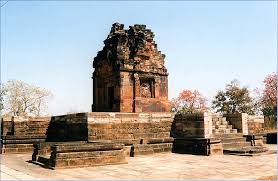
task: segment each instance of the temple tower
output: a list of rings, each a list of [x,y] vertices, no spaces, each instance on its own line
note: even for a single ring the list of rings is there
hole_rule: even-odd
[[[135,24],[134,26],[130,26],[128,30],[124,30],[124,24],[114,23],[108,36],[104,43],[105,45],[103,50],[99,51],[93,62],[94,71],[92,76],[93,80],[93,100],[92,111],[103,112],[168,112],[170,109],[168,99],[168,75],[167,70],[164,64],[165,55],[158,51],[154,39],[154,33],[144,25]]]

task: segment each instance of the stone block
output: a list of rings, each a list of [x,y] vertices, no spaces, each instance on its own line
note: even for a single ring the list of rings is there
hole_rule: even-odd
[[[49,163],[49,167],[54,168],[68,168],[79,167],[94,166],[112,164],[118,164],[127,163],[125,158],[127,153],[123,150],[124,146],[121,144],[110,143],[104,142],[97,142],[93,143],[77,144],[59,145],[55,145],[51,147],[51,155]]]

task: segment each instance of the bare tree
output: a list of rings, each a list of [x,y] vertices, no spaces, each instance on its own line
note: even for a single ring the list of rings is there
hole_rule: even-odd
[[[42,112],[46,107],[46,99],[50,97],[52,97],[52,93],[49,91],[45,89],[35,86],[29,84],[22,81],[16,80],[10,80],[5,84],[4,84],[3,88],[5,92],[4,99],[4,109],[10,114],[18,116],[21,115],[29,115],[40,116]]]
[[[2,112],[3,107],[4,109],[3,102],[4,97],[5,93],[5,89],[4,91],[2,84],[0,84],[0,112]]]

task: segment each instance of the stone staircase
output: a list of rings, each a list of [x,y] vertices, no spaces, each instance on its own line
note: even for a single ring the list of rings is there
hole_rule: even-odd
[[[243,134],[239,133],[228,133],[224,134],[215,134],[214,137],[221,140],[223,148],[224,154],[226,149],[227,150],[237,148],[241,148],[251,146],[252,146],[250,141],[247,142],[245,137],[243,137]]]
[[[247,142],[245,137],[243,137],[243,134],[239,133],[238,133],[237,129],[233,129],[232,125],[228,125],[230,124],[227,122],[225,117],[220,116],[216,116],[212,118],[212,130],[215,138],[220,139],[222,143],[224,152],[225,152],[225,150],[233,148],[240,148],[248,146],[251,146],[251,142]]]
[[[233,129],[232,125],[229,125],[228,122],[227,122],[225,117],[213,117],[212,120],[212,128],[213,134],[224,134],[237,133],[237,129]]]
[[[212,122],[213,126],[212,125],[212,130],[214,137],[215,138],[221,140],[223,148],[223,153],[225,154],[246,155],[252,155],[266,151],[266,148],[265,148],[261,146],[252,146],[252,145],[251,141],[249,141],[244,137],[242,133],[238,133],[238,130],[233,128],[234,127],[227,122],[225,117],[220,116],[216,116],[212,118]]]

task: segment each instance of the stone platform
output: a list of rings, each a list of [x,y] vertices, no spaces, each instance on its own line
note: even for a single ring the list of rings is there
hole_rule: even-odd
[[[61,168],[85,167],[92,166],[127,163],[126,159],[126,155],[124,151],[124,146],[123,144],[104,142],[93,142],[89,143],[77,142],[67,143],[54,144],[50,146],[51,150],[50,157],[47,151],[37,151],[35,150],[32,157],[32,161],[35,163],[43,164],[45,167],[54,169]],[[38,153],[42,153],[37,155],[34,153]]]
[[[207,155],[205,156],[214,155],[219,155],[223,154],[223,149],[222,145],[221,140],[213,138],[176,138],[173,144],[173,152],[178,153],[183,153],[201,155]]]
[[[2,136],[2,140],[1,149],[2,154],[13,153],[32,152],[33,150],[33,144],[36,143],[44,142],[46,137],[47,136],[23,136],[5,135],[7,136]]]
[[[177,152],[180,150],[186,153],[209,155],[217,154],[221,154],[223,149],[238,147],[262,145],[263,136],[248,136],[243,137],[243,130],[236,129],[240,131],[236,133],[231,133],[232,127],[236,127],[245,122],[241,115],[237,115],[226,120],[222,117],[217,118],[213,113],[206,113],[174,115],[166,112],[142,113],[101,112],[89,112],[85,113],[80,113],[57,116],[37,118],[26,117],[28,118],[16,117],[2,121],[1,149],[3,153],[17,153],[28,152],[31,154],[33,148],[33,144],[39,145],[35,150],[34,155],[39,154],[50,154],[51,148],[55,143],[60,144],[75,142],[107,142],[124,144],[124,149],[126,156],[134,156],[164,152]],[[221,130],[230,133],[219,133]],[[234,125],[228,124],[227,120]]]

